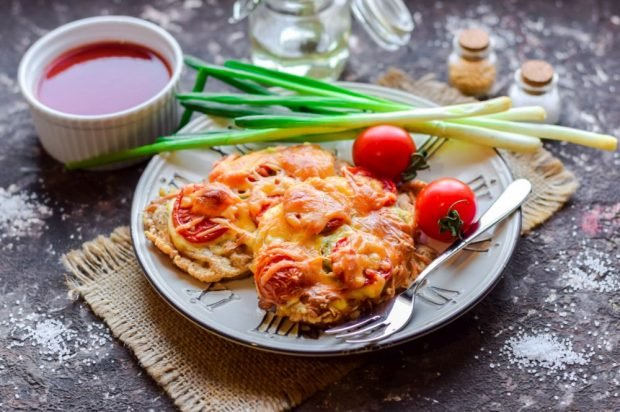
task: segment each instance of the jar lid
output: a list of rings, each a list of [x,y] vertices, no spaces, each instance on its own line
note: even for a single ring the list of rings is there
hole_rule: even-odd
[[[243,20],[251,14],[261,2],[263,0],[236,0],[233,5],[232,16],[228,19],[229,23],[233,24],[239,22]]]
[[[490,39],[489,34],[485,31],[481,29],[477,28],[472,28],[461,32],[458,37],[458,44],[464,49],[469,51],[476,52],[484,50],[488,48],[490,44]]]
[[[357,21],[359,21],[370,36],[378,45],[387,50],[395,50],[409,42],[411,33],[414,28],[414,23],[411,14],[402,0],[353,0],[351,3],[351,9]],[[244,19],[252,13],[258,7],[260,3],[268,0],[236,0],[233,6],[233,12],[232,16],[229,20],[230,23],[236,23]],[[290,0],[292,4],[296,0]]]
[[[545,61],[539,60],[528,60],[521,67],[521,76],[524,82],[529,85],[535,87],[542,87],[551,83],[554,78],[554,69],[550,64]]]

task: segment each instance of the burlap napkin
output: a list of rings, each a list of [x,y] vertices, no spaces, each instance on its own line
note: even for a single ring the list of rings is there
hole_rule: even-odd
[[[67,280],[71,293],[84,299],[96,314],[106,322],[115,336],[131,349],[141,364],[157,383],[162,386],[180,409],[185,411],[212,410],[281,410],[291,408],[329,384],[340,379],[360,362],[360,358],[346,358],[322,360],[275,355],[243,347],[219,338],[198,327],[177,313],[156,294],[145,278],[133,252],[128,227],[117,228],[109,237],[100,237],[65,255],[63,261],[68,271]],[[519,155],[504,153],[515,175],[533,181],[534,191],[524,208],[523,231],[527,232],[550,217],[576,191],[577,183],[575,177],[563,168],[561,162],[544,151],[529,155]],[[404,89],[442,104],[461,102],[468,100],[446,85],[427,77],[414,81],[398,70],[391,70],[378,81],[384,85]]]

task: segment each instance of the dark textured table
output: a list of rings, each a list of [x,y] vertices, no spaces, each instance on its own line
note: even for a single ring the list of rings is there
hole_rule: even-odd
[[[185,51],[218,63],[229,57],[248,57],[245,24],[229,25],[226,20],[231,2],[206,0],[136,2],[36,1],[0,1],[0,202],[23,205],[19,212],[0,213],[0,410],[170,410],[174,405],[141,369],[130,352],[120,344],[82,302],[69,300],[59,256],[89,239],[129,223],[129,201],[144,165],[106,173],[68,172],[41,150],[27,108],[16,86],[17,64],[28,46],[47,31],[74,19],[103,14],[127,14],[153,20],[168,29],[179,41]],[[620,410],[619,328],[620,314],[620,190],[620,161],[618,153],[606,153],[580,147],[553,143],[547,147],[580,177],[581,187],[570,203],[534,234],[523,238],[498,287],[474,310],[437,332],[408,344],[367,357],[362,367],[301,405],[301,410],[388,409],[463,410],[519,410],[523,409]],[[344,77],[349,80],[371,81],[388,66],[397,66],[416,76],[434,72],[443,80],[452,31],[472,25],[488,27],[498,38],[498,51],[502,65],[500,89],[506,89],[512,72],[524,58],[544,58],[554,63],[560,75],[564,102],[563,124],[620,135],[620,114],[617,97],[620,87],[620,3],[616,1],[447,2],[420,0],[409,2],[417,26],[409,47],[394,53],[379,51],[357,27],[352,40],[352,55]],[[537,356],[536,348],[548,350]]]

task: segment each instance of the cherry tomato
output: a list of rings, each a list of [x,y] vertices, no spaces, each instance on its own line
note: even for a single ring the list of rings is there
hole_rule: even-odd
[[[419,227],[429,237],[446,242],[452,241],[470,227],[476,215],[476,198],[474,193],[468,185],[455,178],[441,178],[430,183],[420,191],[416,199],[416,211]]]
[[[381,177],[391,179],[396,181],[400,179],[401,174],[406,170],[410,162],[411,156],[417,150],[414,141],[406,130],[399,127],[388,125],[378,125],[365,130],[356,138],[353,148],[353,158],[355,165],[366,168],[374,174]]]

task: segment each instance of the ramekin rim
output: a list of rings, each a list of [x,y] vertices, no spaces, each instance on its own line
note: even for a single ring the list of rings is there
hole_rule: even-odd
[[[149,21],[131,16],[112,15],[110,16],[97,16],[76,20],[60,26],[44,35],[32,44],[23,56],[18,67],[18,84],[22,95],[31,106],[49,116],[70,121],[101,121],[128,116],[143,110],[166,96],[179,82],[183,67],[183,52],[177,40],[167,31],[161,27]],[[157,94],[137,105],[121,111],[96,115],[82,115],[68,113],[51,108],[38,100],[35,96],[32,88],[27,87],[27,72],[29,64],[35,55],[37,51],[68,31],[87,27],[92,24],[103,22],[127,23],[151,30],[161,36],[171,47],[176,60],[169,80],[166,84]],[[162,50],[154,50],[160,52]]]

